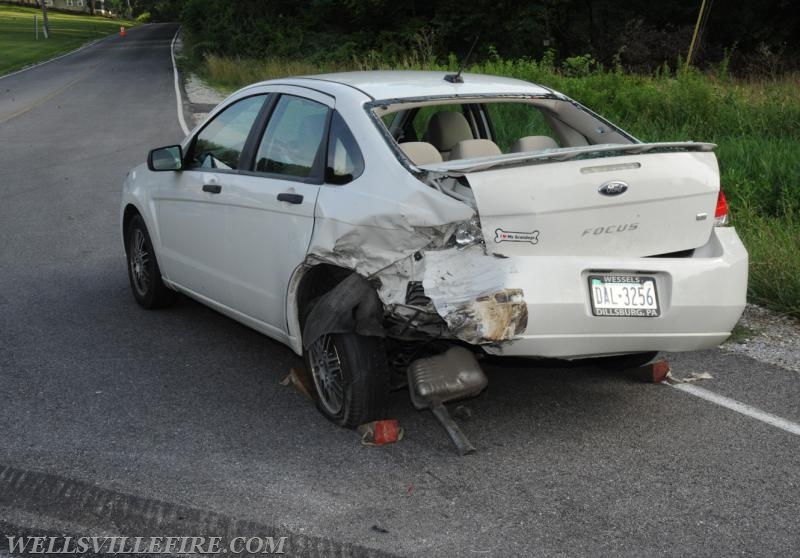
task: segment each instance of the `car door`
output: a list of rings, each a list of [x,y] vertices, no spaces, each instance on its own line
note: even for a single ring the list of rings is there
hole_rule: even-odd
[[[236,309],[267,328],[274,336],[281,337],[288,331],[286,316],[286,296],[290,278],[295,269],[304,261],[313,231],[316,199],[324,177],[328,127],[335,100],[325,94],[299,87],[283,86],[274,88],[268,118],[263,133],[254,146],[249,172],[240,172],[232,182],[228,191],[231,198],[227,236],[234,263],[234,296]]]
[[[184,170],[174,173],[171,181],[165,181],[153,195],[159,230],[160,244],[159,258],[162,270],[168,279],[180,287],[210,301],[229,307],[234,304],[233,282],[229,241],[227,237],[228,209],[231,199],[228,191],[238,172],[247,141],[265,106],[267,95],[262,93],[237,100],[217,114],[199,131],[189,144],[184,160]]]

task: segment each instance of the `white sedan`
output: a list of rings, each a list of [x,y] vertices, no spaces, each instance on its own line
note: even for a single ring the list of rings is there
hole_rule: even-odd
[[[333,422],[351,427],[381,416],[393,371],[457,345],[497,355],[583,359],[625,368],[646,363],[658,352],[711,348],[727,338],[745,305],[748,256],[729,220],[712,143],[644,143],[571,99],[549,88],[513,79],[481,75],[448,76],[435,72],[356,72],[274,80],[249,86],[228,97],[179,145],[156,149],[124,179],[121,222],[133,295],[144,308],[162,307],[182,293],[293,348],[311,370],[318,408]],[[424,381],[435,391],[438,371]]]

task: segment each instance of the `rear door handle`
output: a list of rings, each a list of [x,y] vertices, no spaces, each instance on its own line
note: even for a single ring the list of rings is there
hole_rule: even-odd
[[[294,204],[301,204],[303,201],[303,195],[292,193],[281,193],[277,195],[277,200],[286,202]]]
[[[221,185],[217,184],[204,184],[202,188],[203,191],[206,192],[214,194],[219,194],[221,191]]]

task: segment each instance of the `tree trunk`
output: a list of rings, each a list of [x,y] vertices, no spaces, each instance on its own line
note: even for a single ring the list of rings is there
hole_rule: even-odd
[[[42,11],[43,19],[43,27],[45,38],[49,38],[50,33],[49,26],[47,11],[46,0],[41,0]]]
[[[95,1],[93,0],[87,0],[88,5],[89,9],[90,15],[94,16],[95,14]]]

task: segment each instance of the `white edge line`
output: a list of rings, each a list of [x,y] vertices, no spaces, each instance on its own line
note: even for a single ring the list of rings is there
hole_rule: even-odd
[[[49,63],[74,54],[91,47],[103,41],[105,41],[117,35],[117,32],[113,32],[106,36],[83,45],[73,50],[61,55],[41,62],[37,62],[8,74],[0,76],[0,80],[19,74],[26,71],[34,69]]]
[[[694,385],[677,383],[679,384],[667,384],[674,388],[708,401],[725,408],[755,419],[795,435],[800,436],[800,424],[795,423],[741,402],[715,393],[700,387]]]
[[[171,43],[170,50],[171,58],[173,67],[174,83],[178,120],[184,135],[188,135],[190,131],[186,124],[183,112],[182,96],[181,95],[179,83],[179,76],[176,64],[176,61],[174,53],[174,46],[180,32],[180,27],[179,27]]]

